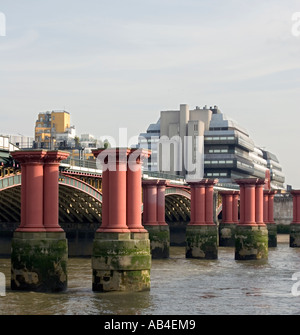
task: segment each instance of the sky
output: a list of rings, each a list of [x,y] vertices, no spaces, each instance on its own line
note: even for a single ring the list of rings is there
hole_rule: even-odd
[[[1,17],[5,16],[5,36],[0,36],[0,134],[21,134],[32,137],[38,113],[47,111],[64,109],[71,114],[71,124],[76,126],[76,134],[90,133],[97,137],[110,136],[118,140],[119,128],[126,128],[128,139],[145,131],[150,123],[156,123],[160,116],[160,111],[179,109],[179,104],[188,104],[191,108],[217,105],[221,111],[244,127],[256,144],[275,154],[279,160],[286,177],[286,183],[300,189],[300,16],[300,2],[296,0],[91,0],[81,1],[0,0],[0,29],[2,24]]]

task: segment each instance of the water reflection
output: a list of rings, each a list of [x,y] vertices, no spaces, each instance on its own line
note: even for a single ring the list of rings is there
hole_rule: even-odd
[[[234,248],[219,248],[219,256],[217,260],[208,260],[186,259],[184,247],[172,247],[169,259],[152,261],[151,276],[151,290],[147,292],[129,293],[123,292],[101,293],[92,291],[92,279],[91,260],[87,258],[70,258],[68,268],[68,291],[60,293],[51,293],[18,292],[10,290],[10,259],[0,259],[0,272],[5,273],[7,285],[6,296],[0,298],[0,314],[105,314],[124,315],[143,314],[172,315],[219,314],[297,314],[300,310],[300,297],[294,297],[291,293],[291,288],[294,283],[291,279],[294,272],[299,272],[300,248],[290,248],[286,242],[275,248],[269,249],[269,258],[265,261],[234,261]]]

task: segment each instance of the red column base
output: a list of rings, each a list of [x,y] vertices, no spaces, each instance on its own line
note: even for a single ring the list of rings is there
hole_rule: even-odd
[[[101,228],[101,227],[95,232],[110,233],[129,233],[132,231],[128,229],[117,228],[113,229],[115,228]]]
[[[14,231],[19,232],[46,232],[46,229],[44,228],[36,227],[38,228],[30,227],[20,227],[18,228]]]
[[[190,226],[196,226],[211,225],[215,225],[215,223],[213,222],[191,222],[187,225]]]

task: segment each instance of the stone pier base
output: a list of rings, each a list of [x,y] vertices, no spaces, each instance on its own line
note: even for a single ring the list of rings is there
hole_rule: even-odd
[[[268,259],[268,231],[266,226],[260,226],[254,225],[256,226],[246,225],[236,225],[235,252],[235,260],[245,260]]]
[[[170,240],[170,235],[169,226],[167,225],[145,225],[144,228],[148,231],[149,235],[151,252],[152,258],[155,259],[169,258]]]
[[[300,225],[299,223],[295,224],[291,223],[290,226],[290,247],[300,247]]]
[[[67,286],[67,271],[68,249],[67,240],[64,232],[15,232],[12,239],[11,262],[11,286],[12,290],[21,290],[41,292],[57,292],[66,290]]]
[[[116,233],[96,232],[93,244],[92,257],[93,280],[92,287],[93,291],[103,292],[116,291],[139,291],[150,290],[150,271],[151,265],[150,242],[148,233]]]
[[[186,258],[214,259],[218,259],[218,230],[217,225],[213,224],[214,225],[188,225],[186,229]]]
[[[235,245],[235,236],[236,224],[234,223],[220,223],[219,226],[219,246],[232,247],[236,246]]]
[[[268,224],[267,223],[268,235],[268,247],[277,247],[277,228],[276,224],[272,223]]]

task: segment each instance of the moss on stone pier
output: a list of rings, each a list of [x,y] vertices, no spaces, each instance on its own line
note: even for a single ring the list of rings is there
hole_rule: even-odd
[[[246,225],[236,225],[235,252],[235,260],[245,260],[264,259],[268,259],[268,231],[266,226]]]
[[[300,224],[296,224],[292,223],[290,225],[290,247],[300,247]]]
[[[158,259],[167,258],[169,257],[170,241],[170,235],[169,226],[167,225],[148,225],[150,226],[145,226],[149,234],[151,253],[153,259]]]
[[[93,290],[102,292],[109,291],[141,291],[150,289],[150,273],[151,265],[150,242],[148,237],[148,233],[135,234],[136,238],[132,239],[129,234],[118,234],[96,233],[93,245],[92,261],[93,277]]]
[[[62,291],[67,288],[67,270],[68,248],[64,233],[15,233],[12,241],[11,264],[11,288],[14,290],[28,290],[46,292],[53,292]]]
[[[186,258],[193,258],[214,259],[218,259],[218,234],[216,225],[199,225],[195,226],[191,225],[192,226],[187,226],[186,233]]]

